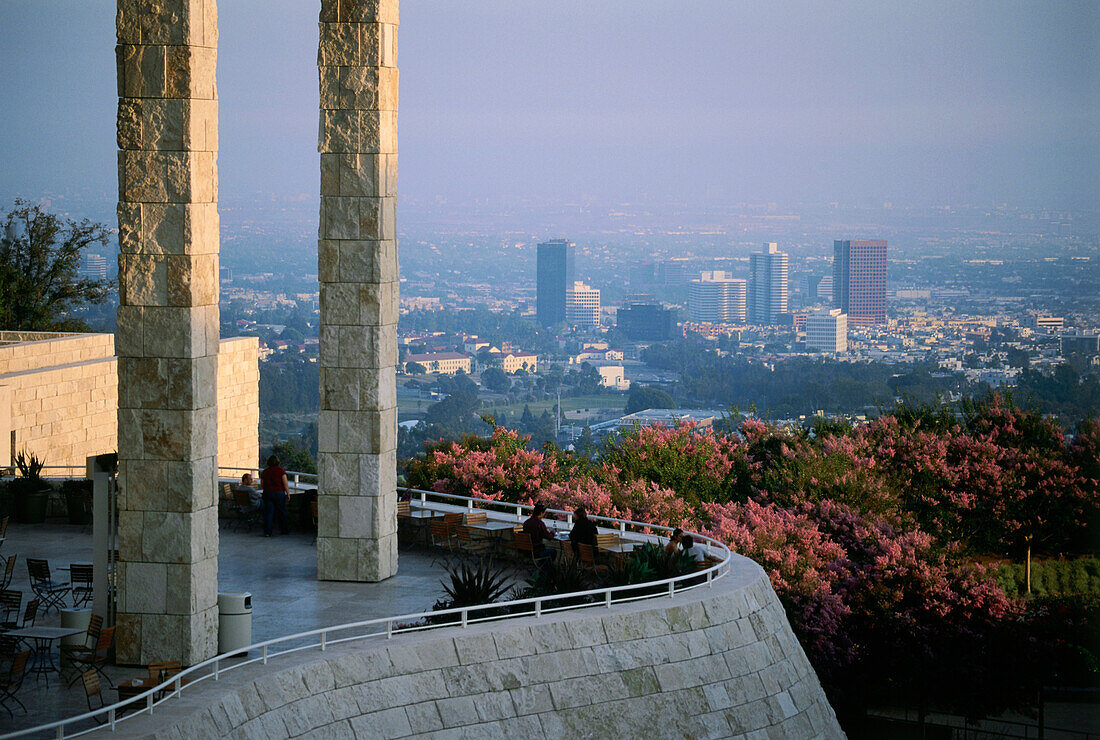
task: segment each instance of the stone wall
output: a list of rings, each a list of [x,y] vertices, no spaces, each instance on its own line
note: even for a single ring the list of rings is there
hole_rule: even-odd
[[[0,466],[9,465],[12,454],[23,449],[41,456],[49,466],[67,465],[83,469],[87,456],[117,451],[118,364],[113,354],[113,334],[37,335],[34,341],[16,343],[15,332],[0,332],[0,351]],[[222,467],[256,467],[258,452],[258,339],[243,337],[221,340],[218,358],[218,464]]]
[[[823,738],[844,737],[836,718],[765,574],[755,563],[734,555],[732,574],[712,586],[665,599],[530,618],[365,641],[349,646],[279,658],[265,666],[252,666],[207,682],[144,717],[121,726],[123,732],[163,738],[218,737],[562,737]]]
[[[258,396],[259,373],[258,366],[258,338],[241,338],[221,340],[218,358],[218,464],[220,468],[256,468],[258,461],[258,437],[259,419]]]

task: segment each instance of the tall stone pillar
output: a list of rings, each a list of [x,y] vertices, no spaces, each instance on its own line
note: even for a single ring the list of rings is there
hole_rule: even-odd
[[[216,381],[219,338],[218,283],[219,224],[217,206],[218,113],[215,80],[217,32],[216,0],[118,0],[117,30],[120,306],[117,313],[119,486],[119,587],[117,649],[119,662],[133,664],[175,659],[191,665],[216,654],[217,641]]]
[[[398,0],[321,0],[319,45],[321,197],[319,236],[321,410],[319,416],[318,578],[324,580],[379,581],[397,573],[396,503],[396,396],[395,379],[398,285],[395,216],[397,177],[396,123],[398,99],[398,71],[396,67]]]

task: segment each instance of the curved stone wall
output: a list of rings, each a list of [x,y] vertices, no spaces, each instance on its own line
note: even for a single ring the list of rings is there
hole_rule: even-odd
[[[365,641],[322,652],[314,650],[230,673],[216,683],[210,680],[157,709],[155,715],[120,724],[122,734],[163,738],[232,737],[581,737],[843,737],[842,731],[763,571],[753,562],[735,555],[730,576],[711,586],[664,599],[478,625]]]

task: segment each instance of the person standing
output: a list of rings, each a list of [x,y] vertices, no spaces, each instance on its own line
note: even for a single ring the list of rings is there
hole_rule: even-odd
[[[280,529],[283,534],[289,534],[289,526],[287,514],[287,506],[290,495],[286,472],[281,466],[277,457],[273,455],[267,459],[267,466],[260,474],[263,493],[264,523],[264,537],[272,537],[274,521],[278,517]]]

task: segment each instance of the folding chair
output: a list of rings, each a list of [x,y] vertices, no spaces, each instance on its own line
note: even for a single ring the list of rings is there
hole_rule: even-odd
[[[59,611],[65,604],[65,598],[70,590],[70,584],[58,582],[52,579],[49,565],[47,560],[26,558],[32,589],[41,602],[43,610],[47,612],[52,608]]]
[[[17,554],[13,554],[7,558],[3,576],[0,579],[0,589],[6,589],[11,583],[17,558]]]
[[[6,673],[0,674],[0,705],[8,712],[10,717],[14,717],[14,713],[9,705],[9,701],[14,701],[26,714],[26,708],[16,695],[22,685],[31,651],[25,650],[14,655],[10,669]]]
[[[23,617],[21,622],[16,622],[6,623],[1,627],[6,631],[25,628],[34,626],[40,601],[36,598],[28,601],[25,607]]]
[[[93,566],[89,564],[71,564],[70,569],[71,589],[74,609],[92,600],[94,594],[93,583]]]
[[[398,501],[397,506],[397,519],[409,518],[411,515],[411,506],[409,501]]]
[[[599,576],[608,575],[610,568],[606,565],[597,562],[596,551],[592,545],[582,543],[577,543],[577,552],[579,561],[582,567],[591,570]]]
[[[96,670],[87,670],[79,676],[82,679],[89,711],[93,711],[105,707],[107,703],[103,696],[98,676]],[[95,720],[101,724],[105,721],[104,717],[97,715]],[[98,706],[93,706],[93,697],[98,698]]]
[[[247,491],[238,490],[234,492],[237,515],[236,523],[238,527],[243,524],[248,526],[249,532],[253,525],[259,522],[259,518],[262,510],[258,510],[254,507],[249,494]]]
[[[85,653],[93,649],[98,640],[102,627],[103,617],[96,614],[92,614],[89,619],[89,624],[83,643],[75,645],[66,645],[62,644],[60,648],[61,664],[64,668],[73,662],[72,657],[74,654]]]
[[[456,542],[458,548],[463,554],[480,555],[486,553],[492,550],[492,543],[479,537],[475,537],[471,529],[464,525],[457,525],[455,528]]]
[[[218,504],[219,516],[219,521],[223,519],[235,518],[236,510],[236,505],[233,490],[230,483],[219,483],[219,490]]]
[[[82,673],[91,670],[97,673],[105,679],[110,687],[115,686],[110,678],[103,672],[102,667],[107,664],[109,652],[112,646],[115,626],[101,628],[96,644],[92,649],[82,652],[76,652],[71,655],[74,668]]]
[[[488,521],[487,512],[470,512],[464,516],[464,523],[468,525],[479,524],[486,524]]]
[[[15,590],[2,590],[0,593],[0,629],[16,629],[16,622],[22,603],[22,592]]]

